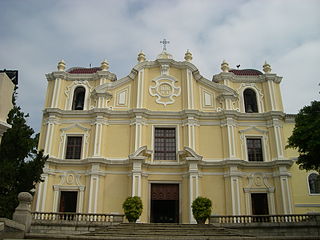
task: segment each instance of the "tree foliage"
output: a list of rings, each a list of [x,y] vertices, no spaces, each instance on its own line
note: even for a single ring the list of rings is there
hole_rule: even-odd
[[[124,210],[125,215],[129,222],[136,222],[136,221],[140,216],[142,214],[143,206],[141,198],[137,196],[133,196],[135,197],[128,197],[123,203],[122,207]]]
[[[300,168],[308,170],[315,170],[320,173],[320,101],[313,101],[310,106],[306,106],[300,110],[295,119],[295,127],[293,131],[292,136],[289,138],[287,148],[297,148],[299,155],[297,163]]]
[[[28,115],[22,112],[20,107],[16,105],[13,99],[14,105],[13,109],[9,113],[7,122],[12,125],[12,128],[7,130],[3,135],[0,147],[0,216],[3,217],[11,218],[14,211],[18,203],[17,197],[18,193],[23,191],[30,192],[41,179],[42,170],[45,162],[48,157],[43,155],[43,151],[37,151],[38,138],[38,134],[34,136],[34,130],[25,122]]]
[[[212,204],[211,200],[205,197],[198,196],[194,201],[193,201],[191,206],[193,215],[197,222],[198,223],[205,223],[206,219],[210,217],[211,213]]]

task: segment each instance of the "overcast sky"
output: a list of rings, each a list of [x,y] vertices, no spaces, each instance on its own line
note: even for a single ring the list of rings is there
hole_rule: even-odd
[[[281,84],[284,105],[286,113],[297,113],[300,108],[314,100],[319,100],[320,38],[320,0],[224,0],[176,0],[127,0],[101,1],[95,0],[86,1],[76,0],[0,0],[0,69],[18,69],[19,73],[18,103],[24,111],[30,113],[29,124],[38,132],[40,127],[47,83],[45,74],[56,70],[57,62],[61,59],[66,60],[67,68],[77,66],[99,66],[103,58],[110,62],[110,71],[116,74],[118,79],[127,76],[135,64],[138,52],[143,50],[148,60],[154,60],[163,48],[159,41],[166,37],[170,42],[167,48],[176,61],[182,61],[186,50],[190,49],[193,55],[193,62],[207,79],[212,79],[212,75],[220,72],[220,64],[224,59],[233,67],[240,63],[241,68],[253,68],[261,70],[265,60],[271,64],[272,72],[284,77]]]

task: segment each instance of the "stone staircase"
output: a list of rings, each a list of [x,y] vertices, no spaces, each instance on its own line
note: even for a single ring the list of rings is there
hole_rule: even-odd
[[[242,234],[235,230],[227,228],[217,227],[212,225],[182,224],[138,224],[122,223],[124,224],[113,225],[97,228],[93,231],[89,232],[83,232],[78,234],[65,232],[55,233],[41,233],[33,232],[26,234],[26,238],[31,239],[83,239],[94,239],[109,240],[113,239],[118,240],[122,239],[139,240],[169,240],[173,239],[178,240],[182,239],[195,240],[209,240],[213,239],[217,240],[236,239],[254,239],[254,236],[246,235]]]

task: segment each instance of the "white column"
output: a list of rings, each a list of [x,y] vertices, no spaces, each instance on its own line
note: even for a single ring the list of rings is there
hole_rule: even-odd
[[[98,196],[99,188],[99,174],[98,176],[100,166],[98,165],[100,164],[93,164],[91,170],[90,183],[89,196],[89,200],[88,213],[97,213]]]
[[[269,207],[269,212],[270,210],[269,214],[272,215],[276,214],[275,207],[274,192],[270,192],[268,193]]]
[[[273,126],[275,138],[276,149],[277,155],[277,159],[284,159],[283,150],[283,145],[281,135],[281,127],[278,119],[273,119]]]
[[[95,130],[94,147],[94,151],[93,156],[96,157],[100,157],[101,155],[101,145],[103,129],[103,125],[102,120],[103,122],[103,117],[98,116],[96,119],[95,124]]]
[[[236,154],[235,137],[235,130],[234,132],[235,126],[235,121],[231,118],[227,118],[226,125],[227,129],[228,141],[228,150],[229,148],[228,154],[229,159],[234,159],[236,158]]]
[[[198,185],[198,174],[193,173],[189,175],[189,201],[190,205],[189,214],[189,219],[190,223],[196,223],[196,221],[193,215],[191,206],[193,201],[199,196]]]
[[[135,126],[135,151],[140,147],[142,146],[142,132],[143,120],[141,116],[136,116],[135,123],[134,122]]]
[[[275,99],[274,86],[273,84],[275,83],[271,80],[269,80],[267,81],[268,85],[269,95],[271,106],[271,111],[275,111],[277,110],[276,108],[275,101],[276,103]]]
[[[284,214],[291,214],[292,212],[291,196],[290,193],[288,183],[288,178],[286,176],[282,176],[281,178],[280,176],[281,186],[282,199]]]
[[[196,119],[195,121],[194,117],[188,117],[187,123],[186,126],[187,124],[188,136],[188,145],[191,149],[195,150],[196,141],[195,126],[197,126]]]
[[[38,194],[36,206],[36,211],[42,211],[42,213],[45,209],[46,197],[47,192],[48,174],[45,173],[41,175],[43,182],[40,182],[38,192]]]
[[[188,103],[187,105],[188,109],[194,109],[194,101],[193,86],[192,73],[188,68],[187,70],[187,100],[188,98],[187,103]]]
[[[56,118],[54,117],[49,117],[49,119],[47,121],[47,126],[45,140],[44,153],[45,155],[49,154],[51,157],[52,155],[51,151],[52,147],[52,140],[54,131],[54,127]]]
[[[58,78],[54,80],[54,86],[52,98],[51,104],[51,108],[58,108],[59,96],[60,90],[61,80],[62,79]]]
[[[79,194],[78,207],[78,211],[76,212],[81,213],[83,212],[84,196],[84,189],[85,189],[82,185],[79,189]]]
[[[193,201],[199,196],[199,176],[197,160],[193,162],[189,162],[189,206],[190,204],[189,211],[189,222],[192,223],[196,223],[196,220],[195,220],[193,215],[191,206]]]
[[[142,181],[141,183],[142,170],[141,168],[142,164],[140,160],[133,160],[132,173],[132,196],[137,196],[141,197],[141,187]]]
[[[240,194],[240,192],[239,187],[240,189],[239,180],[239,175],[238,168],[235,166],[231,166],[229,170],[230,183],[231,191],[232,210],[232,215],[240,215],[241,213]]]
[[[60,190],[59,186],[55,185],[53,187],[54,192],[53,195],[53,202],[52,211],[54,212],[58,212],[58,208],[59,196],[59,190]]]
[[[137,93],[137,108],[142,108],[143,106],[144,86],[144,69],[143,69],[138,72],[138,76]]]

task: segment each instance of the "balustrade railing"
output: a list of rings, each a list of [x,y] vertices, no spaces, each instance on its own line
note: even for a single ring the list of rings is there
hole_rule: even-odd
[[[123,214],[102,214],[84,213],[62,212],[32,212],[32,219],[35,221],[59,221],[80,222],[123,222],[124,216]]]
[[[314,214],[292,214],[288,215],[230,215],[226,216],[214,215],[210,217],[210,223],[222,223],[220,224],[229,223],[255,223],[259,222],[272,223],[289,223],[302,222],[319,221],[320,219],[320,215]]]

